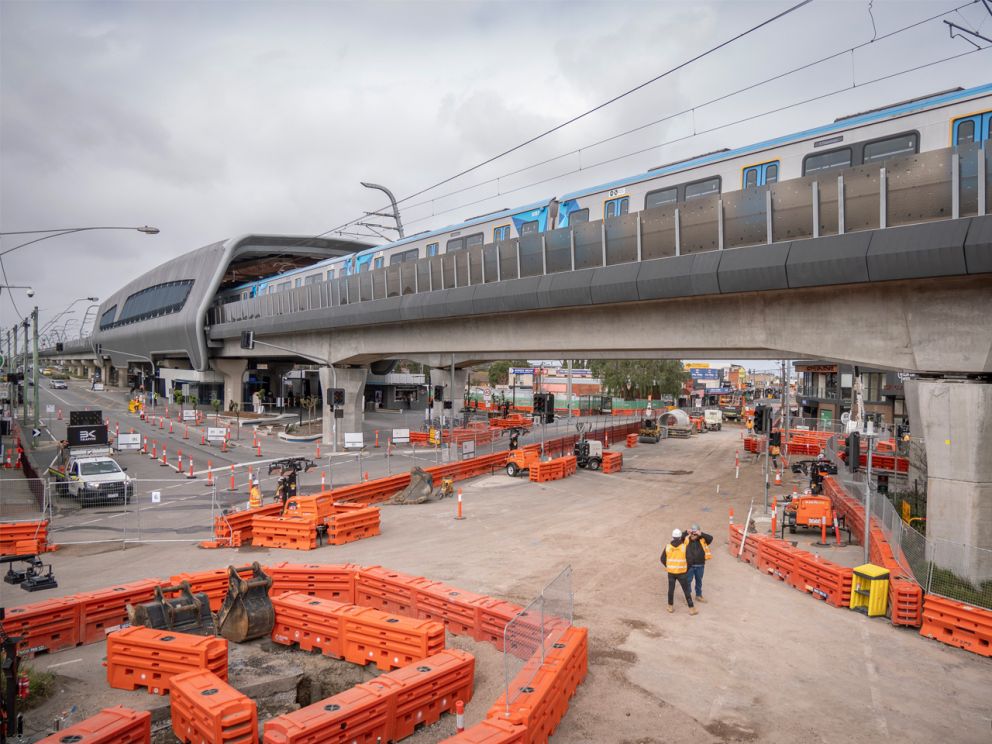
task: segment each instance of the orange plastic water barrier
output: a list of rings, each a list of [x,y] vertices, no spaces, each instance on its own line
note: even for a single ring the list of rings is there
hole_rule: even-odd
[[[986,657],[992,657],[992,611],[967,605],[963,603],[929,594],[924,598],[921,635]]]
[[[57,546],[48,544],[48,519],[39,521],[17,522],[0,522],[0,555],[32,555],[56,550]]]
[[[606,451],[603,453],[602,466],[602,472],[608,474],[622,471],[623,459],[623,454],[619,451]]]
[[[39,740],[36,744],[65,744],[69,742],[80,742],[84,744],[151,744],[151,713],[147,711],[136,711],[119,706],[103,709],[97,714]]]
[[[474,657],[464,651],[450,650],[438,653],[397,671],[381,675],[370,681],[296,711],[271,719],[266,723],[263,741],[267,744],[310,744],[314,742],[340,744],[395,741],[410,735],[421,725],[429,725],[437,721],[443,713],[453,711],[457,700],[471,700],[474,674]]]
[[[119,689],[133,690],[140,686],[146,687],[148,692],[163,695],[170,691],[172,676],[190,671],[209,670],[223,680],[227,680],[228,660],[227,640],[223,638],[199,636],[171,631],[159,631],[135,625],[108,635],[106,665],[109,686]]]
[[[285,562],[267,567],[265,571],[273,579],[273,585],[270,591],[270,596],[277,597],[286,592],[296,592],[348,604],[355,604],[355,577],[361,567],[356,564],[330,565],[326,564],[296,564]]]
[[[576,472],[577,462],[575,455],[568,455],[546,461],[535,463],[529,470],[529,480],[533,482],[542,482],[558,480],[570,476]]]
[[[258,720],[256,703],[209,671],[197,670],[173,676],[171,682],[170,701],[172,728],[176,737],[185,744],[252,744],[258,740]]]
[[[283,508],[281,503],[276,502],[256,508],[230,512],[214,517],[214,531],[215,541],[225,546],[236,547],[251,543],[253,519],[256,515],[267,516],[275,516],[282,513]]]
[[[189,581],[193,594],[204,593],[208,596],[211,611],[218,612],[227,594],[229,586],[229,574],[227,568],[223,569],[212,569],[204,571],[180,574],[172,576],[167,584],[163,582],[163,586],[173,586],[178,585],[185,581]],[[238,571],[242,579],[250,579],[253,575],[251,566],[244,566]]]
[[[266,547],[305,550],[311,550],[316,548],[316,525],[308,515],[295,515],[291,516],[255,516],[253,520],[252,533],[252,545],[258,547]]]
[[[295,644],[308,651],[318,650],[325,655],[341,658],[363,665],[373,662],[381,669],[388,670],[398,668],[443,650],[445,642],[444,627],[441,623],[396,616],[375,609],[340,603],[299,593],[287,593],[273,599],[276,620],[272,635],[273,641],[286,645]]]
[[[76,646],[80,641],[80,604],[72,597],[56,599],[44,600],[28,605],[7,610],[4,622],[4,629],[8,635],[22,637],[17,646],[19,655],[33,655],[40,652],[52,652]]]

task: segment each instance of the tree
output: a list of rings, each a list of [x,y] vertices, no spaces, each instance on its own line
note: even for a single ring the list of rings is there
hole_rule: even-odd
[[[494,362],[489,365],[488,372],[489,385],[504,385],[508,384],[509,378],[509,369],[512,367],[528,367],[527,360],[518,360],[507,361],[503,360]]]
[[[670,395],[676,398],[680,395],[688,374],[679,360],[594,360],[590,367],[593,375],[601,379],[605,390],[611,394],[620,396],[627,400],[645,398],[650,394],[655,396]]]
[[[219,419],[219,412],[223,405],[222,401],[219,399],[213,398],[210,404],[213,409],[215,413],[215,425]]]

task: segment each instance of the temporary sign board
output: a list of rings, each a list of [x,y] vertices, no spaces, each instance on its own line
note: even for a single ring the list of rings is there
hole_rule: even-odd
[[[364,437],[363,433],[344,433],[344,447],[347,449],[360,449],[364,447]]]
[[[441,432],[439,429],[432,427],[429,430],[428,440],[431,445],[438,446],[441,444],[442,437]]]
[[[207,427],[207,440],[213,442],[223,441],[226,436],[226,429],[222,427]]]
[[[117,451],[136,451],[140,449],[141,445],[141,435],[137,433],[123,433],[118,435],[117,440]]]
[[[56,412],[56,408],[54,404],[46,404],[46,413],[49,414],[53,414]]]
[[[183,421],[195,421],[197,417],[197,411],[194,409],[183,409]]]
[[[462,441],[461,447],[462,453],[462,459],[467,459],[475,456],[475,442],[472,440]]]
[[[392,440],[394,444],[408,444],[410,441],[410,429],[392,429]]]
[[[104,383],[100,382],[94,382],[92,388],[95,391],[104,391]]]
[[[107,445],[108,441],[108,432],[106,426],[101,423],[98,425],[80,425],[67,427],[67,440],[70,447]]]
[[[102,411],[98,410],[92,410],[80,411],[77,410],[69,412],[69,426],[86,425],[98,425],[103,423]]]
[[[151,503],[161,503],[161,491],[151,491]]]

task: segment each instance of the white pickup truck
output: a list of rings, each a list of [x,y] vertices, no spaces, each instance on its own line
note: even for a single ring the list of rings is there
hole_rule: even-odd
[[[129,503],[134,491],[134,482],[126,475],[125,470],[109,455],[85,450],[78,453],[68,453],[64,458],[64,465],[61,461],[54,464],[49,471],[56,483],[56,491],[58,495],[71,497],[79,501],[82,506],[91,505],[109,505]]]
[[[723,413],[720,409],[706,409],[704,412],[704,425],[707,431],[718,431],[722,429]]]

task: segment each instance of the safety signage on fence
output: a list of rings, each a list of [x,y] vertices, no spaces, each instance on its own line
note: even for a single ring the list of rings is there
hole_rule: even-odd
[[[161,503],[161,491],[151,491],[151,503]]]
[[[475,456],[475,442],[472,440],[462,441],[461,447],[462,451],[462,459],[467,459]]]
[[[226,436],[226,429],[222,427],[207,427],[207,441],[214,442],[223,441]]]
[[[410,429],[392,429],[392,440],[394,444],[408,444],[410,441]]]
[[[364,437],[363,433],[344,433],[344,445],[346,449],[360,449],[364,447]]]
[[[428,435],[428,440],[431,445],[438,446],[441,444],[442,436],[440,430],[434,427],[430,427]]]
[[[137,433],[120,433],[117,438],[117,451],[126,451],[131,450],[136,451],[140,449],[141,445],[141,435]]]
[[[197,411],[194,409],[183,409],[183,421],[195,421],[197,417]]]
[[[53,404],[46,404],[46,413],[49,414],[54,414],[56,410],[55,405]]]

